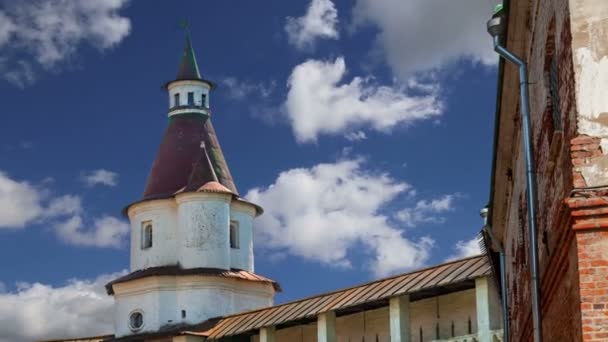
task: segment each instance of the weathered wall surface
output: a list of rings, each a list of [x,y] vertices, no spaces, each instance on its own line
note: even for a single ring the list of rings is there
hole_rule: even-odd
[[[572,36],[570,28],[569,0],[539,1],[515,0],[510,3],[508,47],[527,61],[529,70],[531,123],[537,183],[537,224],[541,279],[541,309],[543,316],[543,332],[546,340],[573,341],[581,339],[580,311],[575,303],[579,302],[578,273],[575,239],[571,226],[569,210],[563,201],[570,196],[574,183],[570,140],[577,136],[576,127],[575,77],[572,60]],[[513,135],[509,137],[502,137],[499,144],[512,145],[511,168],[497,171],[508,174],[509,182],[494,186],[510,188],[504,192],[509,194],[504,217],[495,218],[504,228],[503,240],[506,254],[509,316],[511,337],[513,341],[530,341],[532,336],[530,269],[526,189],[526,173],[522,142],[517,73],[515,68],[507,67],[504,72],[511,75],[504,77],[512,83],[503,84],[502,107],[517,109],[510,113],[503,111],[501,115],[511,116],[514,122]]]
[[[251,208],[245,207],[244,205],[232,203],[230,207],[230,219],[238,221],[239,248],[230,250],[230,267],[240,269],[246,270],[250,272],[254,272],[253,234],[253,220],[256,212]]]
[[[576,83],[576,103],[578,136],[572,141],[574,170],[578,189],[568,201],[574,217],[573,229],[575,229],[578,251],[578,259],[583,337],[583,341],[608,341],[608,265],[608,192],[606,188],[608,184],[608,2],[601,0],[570,0],[573,60]]]
[[[578,131],[579,135],[599,138],[601,150],[595,155],[585,156],[583,163],[577,166],[575,170],[580,171],[587,186],[608,186],[608,98],[607,94],[608,89],[608,4],[603,0],[570,0],[570,4],[572,35],[572,47],[575,73],[576,77],[576,102]]]
[[[230,269],[229,223],[230,215],[229,205],[230,197],[225,195],[214,196],[211,194],[187,193],[177,196],[178,210],[178,220],[179,240],[178,244],[180,264],[185,268],[208,267],[226,269]]]
[[[176,264],[178,262],[177,247],[177,209],[173,199],[151,201],[135,205],[129,212],[131,227],[130,268],[133,271],[151,267]],[[142,222],[151,222],[153,226],[153,235],[152,247],[146,249],[142,249]]]

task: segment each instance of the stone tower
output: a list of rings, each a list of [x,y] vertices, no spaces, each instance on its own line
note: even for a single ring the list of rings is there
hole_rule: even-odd
[[[127,206],[124,210],[129,219],[131,227],[130,273],[107,284],[107,290],[115,299],[115,337],[157,332],[175,325],[188,325],[201,323],[211,318],[272,305],[275,291],[279,290],[278,284],[269,279],[254,274],[252,227],[253,219],[262,213],[261,207],[240,198],[224,157],[212,124],[212,113],[209,102],[214,83],[201,77],[189,35],[188,35],[176,78],[165,85],[169,98],[168,125],[148,177],[142,199]]]

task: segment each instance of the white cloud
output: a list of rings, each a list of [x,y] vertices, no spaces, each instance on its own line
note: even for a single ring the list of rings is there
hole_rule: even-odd
[[[442,223],[446,220],[441,214],[445,212],[453,210],[454,199],[460,195],[455,194],[449,194],[433,200],[419,200],[414,207],[401,209],[395,215],[395,217],[409,227],[413,227],[421,223]]]
[[[6,15],[1,11],[0,12],[0,47],[1,47],[7,43],[12,35],[16,29],[16,26],[12,19]]]
[[[42,196],[36,188],[27,182],[23,181],[18,181],[11,179],[5,172],[0,171],[0,228],[22,228],[28,223],[33,221],[44,213],[43,200]]]
[[[129,0],[87,0],[79,1],[61,0],[55,1],[49,0],[33,1],[6,2],[7,6],[0,12],[0,47],[9,45],[12,49],[2,48],[0,55],[5,61],[0,69],[0,74],[9,81],[21,86],[31,84],[34,80],[33,63],[47,70],[55,68],[62,62],[74,57],[80,44],[86,42],[99,50],[103,50],[116,46],[130,33],[131,23],[129,19],[120,15],[119,11],[124,8]],[[7,58],[11,60],[20,55],[20,59],[10,62],[6,62]]]
[[[296,138],[300,142],[314,142],[320,134],[337,134],[365,125],[369,128],[386,132],[398,124],[411,124],[412,122],[436,117],[441,114],[442,108],[437,92],[414,96],[408,94],[407,89],[378,85],[368,78],[354,77],[350,83],[339,84],[346,74],[346,67],[344,59],[340,57],[333,62],[329,61],[309,60],[295,67],[288,81],[289,90],[285,104],[286,111]]]
[[[238,100],[249,99],[253,97],[257,100],[268,98],[273,93],[276,86],[276,82],[272,81],[268,83],[255,83],[238,79],[234,77],[225,77],[222,81],[227,90],[226,95],[232,99]]]
[[[359,141],[367,139],[365,132],[359,130],[359,131],[354,132],[350,132],[344,135],[344,136],[347,140],[352,142],[357,141]]]
[[[118,273],[102,275],[92,280],[81,280],[75,279],[68,281],[66,285],[58,287],[37,283],[19,283],[15,292],[0,292],[0,341],[9,341],[16,342],[88,336],[111,334],[113,330],[113,299],[106,294],[104,287],[106,283],[127,273],[123,271]]]
[[[118,177],[119,175],[115,172],[103,169],[98,169],[90,172],[86,173],[82,176],[82,180],[85,182],[87,186],[94,186],[99,184],[109,186],[116,186],[118,183]]]
[[[478,238],[474,238],[467,241],[462,240],[458,241],[454,247],[455,253],[446,259],[448,261],[460,259],[468,257],[482,254],[480,246],[480,242]]]
[[[69,244],[81,246],[104,247],[118,248],[123,246],[124,240],[129,232],[129,225],[120,219],[110,216],[104,216],[92,219],[92,227],[87,229],[84,225],[83,220],[84,212],[80,197],[75,195],[51,196],[51,191],[42,186],[34,186],[24,181],[16,181],[0,170],[0,229],[22,229],[29,224],[38,223],[43,223],[54,228],[54,232],[60,239]]]
[[[257,245],[279,253],[287,253],[331,266],[344,267],[352,267],[351,252],[358,245],[364,245],[367,252],[367,265],[376,276],[380,276],[421,266],[426,262],[434,242],[429,237],[413,241],[407,238],[401,230],[394,226],[382,211],[397,196],[404,193],[411,187],[407,184],[397,181],[386,174],[376,174],[362,169],[363,161],[359,159],[351,159],[329,164],[319,164],[311,168],[299,168],[281,172],[273,184],[265,188],[254,188],[247,193],[246,198],[265,207],[265,213],[255,221],[256,241]]]
[[[405,78],[414,72],[439,68],[463,58],[489,65],[497,62],[498,58],[492,50],[491,37],[486,33],[485,24],[492,14],[492,4],[485,0],[451,1],[437,0],[357,0],[353,11],[354,27],[360,27],[368,23],[378,28],[377,44],[381,49],[388,63],[397,75]]]
[[[54,197],[49,195],[49,191],[43,188],[37,187],[25,181],[18,181],[11,178],[5,173],[0,170],[0,229],[18,229],[23,228],[28,224],[42,220],[59,218],[79,213],[81,210],[81,202],[78,196],[70,195],[66,195]]]
[[[81,216],[74,216],[63,222],[56,223],[55,227],[58,237],[69,244],[80,246],[87,246],[105,248],[121,248],[124,244],[125,238],[129,233],[129,225],[120,219],[110,216],[105,216],[94,220],[92,228],[87,229],[84,225],[83,220]]]
[[[331,0],[312,0],[305,15],[297,18],[287,17],[287,21],[285,26],[285,30],[288,35],[288,41],[293,45],[299,49],[311,49],[317,39],[336,39],[340,36],[336,27],[338,23],[338,14],[334,4]]]

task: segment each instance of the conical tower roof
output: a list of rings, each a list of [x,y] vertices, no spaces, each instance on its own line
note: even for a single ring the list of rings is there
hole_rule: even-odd
[[[198,66],[197,62],[191,42],[190,36],[191,35],[187,34],[186,39],[186,43],[181,59],[178,69],[176,80],[191,80],[195,79],[199,80],[202,79]]]
[[[155,160],[150,171],[144,192],[144,199],[162,198],[169,197],[181,190],[194,191],[201,186],[212,181],[217,181],[236,195],[239,195],[220,146],[210,119],[202,115],[178,115],[170,118],[170,122],[166,130]]]

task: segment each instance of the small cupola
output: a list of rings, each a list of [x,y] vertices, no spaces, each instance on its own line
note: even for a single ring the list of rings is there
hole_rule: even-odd
[[[210,91],[214,88],[214,84],[210,81],[202,78],[191,42],[190,33],[186,34],[186,44],[180,62],[175,80],[168,82],[165,86],[169,96],[169,116],[184,114],[197,114],[210,116],[209,101],[209,97]]]

